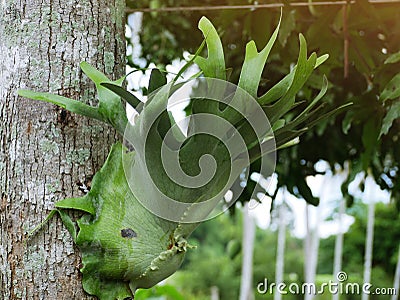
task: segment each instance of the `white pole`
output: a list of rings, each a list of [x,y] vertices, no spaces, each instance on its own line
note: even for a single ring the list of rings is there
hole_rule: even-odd
[[[367,231],[367,235],[365,247],[365,255],[364,266],[363,283],[370,283],[371,279],[371,272],[373,249],[374,228],[375,210],[375,202],[373,198],[373,193],[372,188],[374,183],[372,178],[369,174],[365,181],[365,191],[366,199],[368,202],[368,216]],[[362,300],[368,300],[370,296],[366,293],[362,293]]]
[[[338,234],[336,235],[335,244],[334,256],[333,277],[335,282],[338,283],[337,274],[342,271],[342,264],[343,242],[343,216],[345,212],[346,202],[345,198],[340,200],[338,218],[339,226],[338,230],[339,230]],[[334,293],[332,296],[332,300],[339,300],[339,293]]]
[[[284,265],[285,240],[286,238],[286,210],[285,206],[286,188],[282,188],[282,202],[279,207],[279,212],[278,216],[279,220],[277,247],[276,258],[275,283],[277,285],[283,283]],[[282,300],[282,294],[276,291],[274,294],[274,300]]]
[[[316,221],[315,225],[313,229],[308,228],[310,231],[310,237],[308,241],[308,249],[309,253],[306,253],[306,258],[305,263],[307,266],[307,259],[308,263],[306,277],[306,283],[315,284],[316,272],[317,272],[318,256],[320,239],[319,234],[319,227],[322,220],[322,205],[326,195],[329,191],[328,183],[330,179],[326,173],[323,177],[319,193],[320,202],[318,206],[313,208],[316,210]],[[315,298],[313,293],[309,292],[305,293],[304,300],[311,300]],[[307,204],[307,208],[310,209],[312,206]],[[309,211],[308,213],[307,219],[309,216]]]
[[[219,288],[216,286],[212,286],[211,289],[211,300],[217,300],[221,299],[219,297]]]
[[[400,287],[400,244],[399,246],[398,257],[397,262],[395,274],[394,281],[394,285],[395,292],[392,296],[391,300],[397,300],[399,299]]]
[[[246,202],[244,207],[243,214],[243,231],[242,246],[243,252],[242,267],[242,271],[240,291],[240,300],[253,300],[254,298],[252,287],[252,271],[254,243],[256,226],[254,220],[249,213],[249,204],[250,203]]]
[[[309,271],[310,267],[308,263],[311,247],[311,234],[310,217],[310,213],[308,204],[306,204],[305,207],[305,213],[306,219],[305,217],[306,227],[306,235],[304,241],[304,277],[306,282],[308,282],[309,278]]]
[[[309,254],[305,256],[308,258],[308,272],[306,280],[306,283],[315,283],[316,274],[317,268],[318,257],[319,247],[319,225],[321,221],[321,203],[319,206],[315,208],[317,212],[317,218],[315,228],[311,229],[310,236]],[[310,292],[311,293],[305,293],[305,300],[310,300],[314,299],[314,294]]]

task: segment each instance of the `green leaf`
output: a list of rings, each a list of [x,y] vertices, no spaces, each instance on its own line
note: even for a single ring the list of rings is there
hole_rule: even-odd
[[[400,97],[400,73],[399,73],[393,77],[385,87],[381,94],[380,95],[380,99],[381,101],[385,101],[389,99],[394,99],[398,97]]]
[[[280,18],[278,25],[264,49],[258,52],[254,41],[250,41],[246,46],[246,50],[245,57],[241,72],[239,81],[238,86],[242,88],[249,93],[252,97],[257,97],[258,86],[259,84],[262,72],[269,54],[275,42],[278,35],[281,20]]]
[[[135,300],[149,300],[153,299],[154,300],[183,300],[185,299],[179,292],[176,288],[170,285],[158,285],[149,290],[143,290],[145,289],[138,290],[135,294]],[[164,297],[159,297],[162,296],[167,296],[166,298]]]
[[[318,56],[315,67],[316,68],[318,67],[325,62],[325,61],[329,59],[329,54],[324,54],[325,55],[321,55],[319,58]]]
[[[397,119],[400,118],[400,100],[394,102],[393,103],[388,110],[382,122],[382,125],[381,130],[379,136],[380,137],[387,134],[392,126],[393,122]]]
[[[84,61],[80,63],[80,66],[82,70],[96,85],[101,83],[104,82],[108,82],[109,80],[106,75],[99,71],[95,68],[86,62]]]
[[[307,127],[310,128],[311,128],[325,119],[328,119],[342,112],[354,104],[351,102],[350,102],[331,110],[328,112],[307,123]]]
[[[113,127],[122,135],[123,135],[127,121],[126,113],[119,96],[113,92],[101,85],[103,83],[108,83],[116,85],[121,85],[124,77],[114,82],[109,80],[104,74],[97,70],[86,62],[82,62],[80,65],[85,74],[96,84],[98,95],[99,103],[98,107],[93,107],[76,100],[70,99],[62,96],[46,93],[35,92],[27,90],[19,90],[18,92],[20,96],[55,104],[71,112],[97,119],[110,124]]]
[[[164,73],[163,73],[158,69],[153,69],[151,73],[148,88],[148,94],[150,94],[163,86],[167,83],[167,79]]]
[[[134,108],[135,108],[141,103],[142,103],[138,98],[128,91],[122,87],[121,86],[110,83],[103,83],[105,82],[101,83],[101,86],[103,86],[110,90],[119,96],[123,99],[130,105]]]
[[[328,88],[328,81],[326,77],[327,76],[323,76],[323,82],[322,87],[319,93],[312,102],[308,105],[306,109],[305,109],[296,117],[294,121],[301,119],[304,116],[319,102],[326,93]]]
[[[276,144],[277,149],[281,149],[285,144],[298,137],[322,121],[330,118],[348,108],[353,103],[348,103],[319,116],[316,118],[311,120],[307,120],[307,121],[303,128],[296,130],[292,129],[301,123],[297,124],[293,122],[288,123],[287,125],[279,129],[275,132],[275,136]],[[317,111],[319,111],[319,107],[307,115],[307,119],[316,114]]]
[[[308,130],[310,128],[300,128],[302,129],[294,130],[287,130],[287,129],[280,131],[277,132],[275,136],[276,142],[276,146],[278,150],[280,148],[289,142],[300,136]]]
[[[81,211],[88,213],[92,215],[95,215],[96,211],[96,209],[93,204],[87,197],[82,197],[84,198],[67,198],[57,202],[55,205],[56,208],[65,209],[73,209]]]
[[[259,97],[258,102],[262,105],[266,105],[271,103],[277,100],[283,96],[287,91],[291,85],[293,80],[294,75],[296,71],[296,65],[289,74],[285,76],[282,80],[275,85],[266,93],[263,96]],[[327,54],[321,55],[323,56],[318,57],[316,62],[315,67],[316,68],[326,61],[329,57],[329,55]]]
[[[102,299],[124,299],[124,297],[131,297],[137,288],[147,288],[167,277],[179,268],[186,250],[186,240],[175,232],[180,224],[161,219],[143,207],[132,193],[126,179],[122,161],[122,153],[128,151],[122,144],[118,143],[113,146],[105,164],[93,179],[90,192],[82,198],[67,199],[57,203],[57,207],[88,211],[92,215],[85,215],[77,222],[80,229],[76,238],[76,242],[82,254],[82,262],[83,284],[85,291]],[[63,221],[67,220],[66,225],[71,229],[71,222],[64,217]],[[127,157],[135,158],[134,152]]]
[[[315,67],[317,58],[315,53],[311,54],[310,58],[307,60],[307,45],[304,37],[301,33],[299,36],[300,42],[300,49],[297,67],[294,74],[293,80],[289,88],[282,98],[274,104],[264,109],[271,123],[273,123],[291,109],[295,101],[295,97],[298,91],[300,90],[311,74]]]
[[[355,112],[352,110],[348,110],[342,122],[342,130],[344,134],[347,134],[349,131],[352,125],[352,123],[355,117]]]
[[[168,299],[181,300],[185,300],[185,299],[179,292],[175,287],[168,285],[160,285],[162,286],[157,286],[156,290],[159,295],[169,296],[170,298]]]
[[[395,63],[400,62],[400,51],[395,53],[394,53],[389,56],[384,62],[384,64],[391,64]]]
[[[197,211],[194,205],[213,197],[219,200],[233,184],[247,166],[239,153],[232,159],[223,142],[210,134],[194,134],[181,143],[185,137],[181,132],[173,132],[167,151],[178,145],[179,153],[178,163],[183,173],[192,177],[209,168],[200,166],[200,159],[207,154],[212,156],[217,166],[215,173],[210,181],[198,188],[178,184],[164,169],[174,165],[162,155],[163,139],[175,123],[167,107],[169,96],[183,86],[174,82],[193,61],[202,69],[204,76],[226,80],[225,60],[221,41],[215,28],[208,19],[202,18],[198,24],[205,37],[202,45],[193,57],[179,72],[175,80],[168,85],[164,75],[158,70],[152,71],[148,89],[149,93],[159,90],[150,96],[133,126],[128,123],[120,98],[137,105],[137,98],[121,87],[123,79],[111,81],[105,75],[86,63],[81,64],[82,70],[95,82],[99,100],[99,108],[83,107],[95,112],[97,118],[109,123],[121,133],[125,131],[125,126],[130,126],[130,134],[124,136],[129,149],[120,143],[115,144],[101,170],[94,176],[90,192],[82,197],[63,200],[55,204],[65,225],[73,237],[82,254],[83,287],[85,291],[102,299],[123,299],[134,296],[136,289],[151,287],[176,271],[180,266],[188,246],[187,239],[200,222],[190,223],[190,217],[201,215],[201,219],[210,212],[210,206],[204,211]],[[191,113],[206,112],[230,121],[244,137],[252,164],[250,169],[256,165],[256,160],[265,154],[274,151],[275,141],[278,148],[287,146],[322,119],[332,115],[345,106],[316,117],[321,107],[317,105],[327,88],[326,78],[319,94],[301,114],[288,117],[286,113],[297,106],[296,96],[317,66],[327,59],[326,55],[318,58],[314,52],[308,59],[306,40],[300,35],[300,50],[296,67],[264,96],[259,99],[274,126],[276,139],[265,137],[261,146],[245,117],[220,108],[219,103],[205,99],[193,99]],[[279,24],[267,45],[259,53],[254,42],[248,44],[238,85],[256,97],[262,71],[278,33]],[[145,208],[144,203],[155,201],[158,208],[168,206],[163,197],[172,199],[181,204],[187,204],[182,211],[172,211],[179,218],[174,221],[170,221]],[[212,122],[194,123],[189,124],[189,134],[195,129],[206,133]],[[84,215],[77,222],[79,232],[66,212],[71,209],[81,211]],[[73,108],[77,104],[70,99],[54,97],[50,100]],[[315,203],[315,199],[306,196],[311,190],[297,185],[310,203]],[[199,57],[200,50],[207,43],[208,57]],[[179,295],[165,287],[164,293],[172,293],[177,300]],[[222,136],[232,137],[229,132],[222,132]],[[254,182],[245,188],[256,186]],[[204,82],[212,82],[207,77]]]
[[[43,101],[57,105],[71,112],[75,113],[92,118],[104,121],[103,117],[98,112],[97,108],[92,107],[83,103],[79,101],[67,98],[62,96],[56,95],[50,93],[36,92],[28,90],[18,90],[18,94],[22,97],[29,98],[35,100]]]
[[[57,210],[61,218],[64,225],[72,237],[74,242],[76,242],[76,237],[77,235],[75,223],[74,223],[69,215],[63,210]]]
[[[375,117],[370,117],[363,127],[362,141],[365,151],[361,155],[362,168],[366,172],[375,154],[375,150],[377,146],[377,142],[381,128],[380,120]]]
[[[292,83],[295,72],[295,69],[294,69],[280,81],[275,85],[266,93],[263,96],[259,97],[258,102],[262,105],[267,105],[277,100],[283,96],[287,91]]]
[[[283,144],[281,144],[278,148],[277,146],[277,150],[280,150],[286,148],[291,147],[295,145],[299,144],[300,140],[300,138],[298,137],[293,138],[295,139],[290,140],[287,142]]]
[[[109,80],[105,75],[86,62],[81,62],[80,66],[83,72],[95,83],[98,97],[99,101],[98,111],[102,116],[104,121],[108,123],[118,131],[122,136],[128,121],[127,120],[125,109],[122,104],[119,96],[105,87],[100,84],[105,83],[109,83],[117,85],[121,85],[121,80],[113,81]]]
[[[319,93],[311,103],[296,117],[291,121],[286,124],[286,125],[276,129],[276,134],[277,134],[283,131],[296,129],[295,128],[305,122],[306,123],[304,126],[308,127],[311,125],[311,121],[307,122],[307,120],[311,119],[311,117],[317,113],[322,107],[322,105],[312,111],[311,110],[322,98],[325,94],[327,90],[328,86],[328,82],[325,76],[323,78],[323,84],[322,88]],[[322,116],[325,117],[327,116]]]
[[[208,57],[204,58],[199,56],[195,58],[195,62],[200,68],[203,72],[206,77],[216,78],[224,80],[226,79],[226,71],[224,55],[222,44],[218,34],[215,28],[212,24],[206,17],[202,17],[199,22],[198,27],[202,31],[206,41],[208,53]]]
[[[45,220],[38,225],[33,228],[30,232],[28,232],[27,240],[31,239],[34,235],[42,229],[44,225],[48,223],[57,212],[57,210],[51,210],[50,212],[45,219]]]
[[[196,51],[194,55],[190,55],[189,57],[190,57],[189,61],[186,62],[184,66],[180,69],[178,73],[173,80],[175,83],[182,75],[195,61],[195,60],[200,54],[204,47],[206,43],[206,39],[204,39],[199,47]],[[203,72],[201,71],[196,74],[195,74],[191,77],[192,79],[195,78],[199,77]]]
[[[278,120],[273,124],[272,129],[274,132],[279,129],[283,127],[285,125],[285,121],[284,119],[280,119]]]

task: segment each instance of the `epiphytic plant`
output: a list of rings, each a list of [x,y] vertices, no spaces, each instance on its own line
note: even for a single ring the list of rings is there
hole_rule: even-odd
[[[223,49],[218,34],[209,20],[203,17],[199,23],[199,29],[203,32],[208,51],[207,58],[201,57],[199,49],[177,75],[176,80],[191,63],[197,64],[203,73],[196,78],[179,84],[175,79],[170,84],[157,68],[152,71],[148,88],[149,94],[147,102],[143,104],[132,94],[122,87],[123,79],[111,81],[103,74],[85,62],[81,63],[82,70],[96,85],[99,103],[98,107],[93,107],[75,100],[52,94],[20,90],[19,95],[29,98],[53,103],[69,111],[109,123],[124,137],[124,143],[117,142],[112,148],[105,164],[95,176],[90,190],[84,197],[65,199],[55,203],[56,208],[51,215],[58,212],[82,254],[83,287],[85,291],[102,299],[123,299],[133,296],[137,288],[148,288],[174,273],[179,267],[188,248],[187,238],[201,221],[233,203],[220,200],[229,189],[234,191],[236,198],[240,195],[243,185],[235,184],[250,164],[257,162],[258,170],[268,176],[274,169],[274,150],[288,145],[321,119],[335,113],[338,109],[323,115],[316,114],[321,106],[317,105],[327,89],[327,79],[323,79],[321,92],[301,113],[289,119],[285,116],[297,105],[296,96],[315,68],[328,59],[327,54],[319,57],[314,53],[307,57],[306,39],[300,34],[300,50],[297,64],[292,71],[265,94],[259,97],[257,91],[263,69],[271,49],[278,35],[278,27],[265,47],[259,53],[253,40],[247,44],[245,58],[237,86],[226,81],[226,69]],[[175,120],[169,108],[180,101],[187,101],[190,108],[185,127],[181,121]],[[134,107],[139,113],[132,122],[128,121],[122,99]],[[67,213],[70,209],[84,212],[84,216],[77,221],[77,226]]]

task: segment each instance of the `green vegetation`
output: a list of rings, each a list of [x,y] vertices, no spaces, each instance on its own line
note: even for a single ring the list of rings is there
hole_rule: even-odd
[[[398,3],[374,4],[361,0],[349,5],[327,5],[296,7],[290,6],[291,1],[285,2],[281,28],[277,44],[271,52],[268,67],[263,71],[258,93],[262,94],[284,77],[295,63],[293,59],[298,47],[295,37],[302,32],[306,38],[310,49],[320,55],[327,53],[331,56],[310,78],[297,95],[298,100],[311,100],[319,86],[319,74],[326,74],[329,82],[329,88],[323,102],[327,104],[321,111],[351,101],[355,104],[344,113],[319,123],[316,127],[304,134],[299,145],[279,152],[277,170],[280,186],[287,186],[290,192],[305,199],[310,203],[317,203],[305,182],[305,177],[315,173],[314,164],[321,159],[328,161],[333,170],[337,163],[343,168],[346,163],[350,163],[350,172],[342,190],[350,205],[353,200],[347,189],[348,185],[360,171],[370,169],[376,182],[384,189],[392,191],[392,198],[400,209],[400,182],[398,178],[400,155],[399,141],[400,123],[399,95],[400,91],[399,79],[400,11]],[[201,37],[190,32],[200,15],[204,14],[215,21],[215,25],[220,32],[227,56],[228,68],[232,68],[231,81],[238,82],[240,69],[236,68],[243,60],[245,43],[253,38],[258,46],[266,44],[268,35],[264,32],[272,32],[280,13],[280,8],[257,8],[253,9],[232,9],[144,13],[140,35],[144,62],[165,66],[185,51],[193,52],[201,42]],[[149,1],[128,1],[128,7],[139,9],[148,6],[153,8],[228,5],[238,5],[244,2],[233,0],[180,1],[153,0]],[[130,57],[127,62],[134,67],[138,61]]]
[[[19,95],[33,99],[52,103],[72,112],[108,123],[120,134],[124,136],[125,145],[119,142],[113,146],[103,167],[94,176],[91,190],[84,197],[64,199],[56,203],[56,209],[82,253],[83,286],[85,291],[102,299],[123,299],[133,296],[138,288],[149,288],[171,275],[179,268],[189,246],[186,241],[196,227],[205,219],[232,186],[239,180],[244,169],[250,165],[261,164],[259,173],[263,168],[265,157],[286,146],[309,129],[348,105],[321,114],[319,102],[327,90],[327,80],[323,78],[320,91],[295,115],[291,111],[300,104],[296,100],[296,96],[313,73],[329,56],[325,55],[318,57],[315,52],[308,55],[306,40],[303,35],[299,35],[300,48],[296,66],[280,81],[264,94],[258,96],[258,88],[262,72],[279,32],[280,21],[265,47],[259,52],[254,41],[247,42],[245,55],[237,86],[227,82],[224,51],[218,33],[207,18],[200,18],[199,27],[205,38],[200,48],[179,72],[173,81],[167,84],[165,76],[158,69],[153,70],[148,87],[149,97],[144,105],[134,95],[122,88],[124,77],[112,82],[103,74],[85,62],[81,63],[81,69],[95,83],[99,102],[98,106],[90,106],[76,100],[48,93],[19,90]],[[190,112],[191,116],[186,137],[176,125],[176,120],[167,109],[169,98],[178,94],[186,86],[176,82],[185,69],[194,62],[201,68],[202,80],[197,81],[196,89],[191,90]],[[207,177],[207,181],[198,186],[187,183],[205,170],[201,160],[207,154],[213,157],[216,167],[215,173]],[[127,121],[123,99],[140,113],[133,125]],[[67,210],[78,210],[86,214],[75,223],[67,214]],[[176,181],[169,172],[175,172],[180,167],[188,181]],[[206,43],[208,56],[203,57],[198,54]],[[269,170],[274,166],[272,158],[266,162]],[[165,156],[175,151],[177,156]],[[175,165],[167,166],[175,160]]]
[[[113,82],[89,65],[82,62],[81,68],[96,84],[100,105],[94,107],[61,96],[23,90],[18,92],[22,96],[55,104],[67,110],[108,123],[126,138],[125,145],[118,143],[112,148],[106,163],[94,178],[90,192],[82,198],[65,199],[57,203],[57,210],[82,253],[83,286],[87,292],[103,299],[122,299],[133,296],[137,288],[149,288],[173,274],[181,265],[189,245],[187,240],[199,223],[186,223],[195,205],[217,195],[222,197],[246,168],[251,172],[262,172],[261,158],[271,152],[270,141],[280,150],[276,171],[278,175],[278,188],[284,186],[293,194],[314,205],[319,203],[305,180],[307,176],[319,174],[314,165],[322,159],[328,162],[333,170],[350,170],[341,191],[351,205],[354,201],[348,190],[348,185],[360,172],[371,173],[380,187],[391,192],[394,204],[377,206],[372,280],[375,285],[388,287],[393,276],[400,236],[399,220],[400,194],[399,167],[400,67],[400,10],[392,4],[377,6],[363,0],[341,6],[293,8],[286,4],[282,23],[277,9],[231,10],[210,13],[222,37],[207,18],[185,12],[173,15],[154,12],[145,15],[141,34],[145,66],[141,65],[130,56],[128,62],[132,67],[143,68],[155,62],[159,69],[153,69],[147,91],[148,101],[144,104],[122,86],[125,77]],[[171,299],[207,299],[212,286],[217,286],[221,299],[237,298],[240,279],[241,245],[240,214],[223,216],[203,224],[191,238],[198,249],[189,255],[181,270],[169,280],[169,284],[137,293],[135,299],[145,299],[165,295]],[[183,133],[175,130],[176,120],[167,110],[168,98],[183,86],[176,81],[190,64],[197,64],[201,71],[197,76],[208,79],[202,82],[212,93],[215,81],[226,80],[239,86],[230,99],[226,89],[216,91],[217,96],[231,100],[220,104],[207,97],[191,101],[186,111],[192,116],[206,113],[230,123],[234,131],[225,131],[223,137],[242,136],[245,146],[231,158],[224,143],[207,134],[198,136],[196,130],[205,124],[192,117],[185,143]],[[194,176],[201,172],[198,161],[206,154],[212,154],[219,168],[213,180],[198,188],[178,185],[163,168],[161,156],[163,140],[171,128],[173,141],[180,151],[177,159],[185,173]],[[343,268],[354,282],[362,282],[366,221],[365,206],[356,202],[351,209],[357,220],[345,237]],[[276,233],[258,230],[254,255],[254,286],[266,278],[273,282],[274,273]],[[285,282],[303,283],[304,260],[301,240],[287,236]],[[144,208],[142,203],[166,199],[157,197],[159,192],[189,207],[178,212],[177,219],[167,219]],[[326,281],[331,273],[333,238],[321,242],[318,284]],[[194,53],[170,84],[166,84],[166,77],[160,70],[182,53],[184,49]],[[260,133],[250,125],[254,111],[244,94],[253,97],[270,122],[260,122],[266,126]],[[125,111],[126,102],[140,113],[133,126],[129,124]],[[247,202],[253,194],[254,183],[248,182],[238,200]],[[66,213],[70,209],[83,211],[85,215],[75,224]],[[66,159],[84,164],[87,154],[78,152]],[[172,5],[172,1],[150,1],[152,8]],[[203,37],[192,33],[198,18]],[[194,1],[183,0],[173,6],[197,5]],[[41,145],[49,151],[56,151],[50,142]],[[124,173],[124,163],[133,168],[131,173]],[[272,299],[273,295],[262,296],[256,293],[258,299]],[[147,1],[136,1],[130,5],[147,5]],[[218,3],[234,5],[236,0],[228,0]],[[301,142],[294,147],[286,147],[294,144],[302,134]],[[106,53],[108,60],[113,61],[113,53]],[[291,295],[286,299],[299,299],[303,297]],[[217,3],[203,0],[200,5]],[[131,136],[126,136],[126,128],[130,129]],[[328,294],[317,299],[330,299]],[[205,218],[205,210],[197,214]],[[250,114],[239,114],[242,109]],[[279,47],[272,48],[276,40]]]
[[[241,273],[241,253],[231,259],[229,255],[228,246],[233,240],[240,242],[241,230],[241,214],[237,213],[233,217],[226,214],[202,224],[191,237],[190,242],[198,246],[195,250],[189,253],[181,269],[166,282],[166,286],[174,286],[184,299],[202,300],[209,299],[211,286],[218,286],[221,300],[236,299],[239,292],[239,285]],[[371,281],[375,287],[392,287],[392,283],[397,256],[398,242],[400,238],[400,218],[391,205],[379,203],[376,208],[376,217],[373,267]],[[366,225],[366,215],[367,209],[365,205],[358,201],[348,212],[355,216],[355,221],[345,236],[342,270],[349,275],[348,282],[363,284],[362,276]],[[267,278],[270,283],[275,281],[275,267],[277,232],[266,230],[257,229],[254,257],[254,293],[257,299],[273,299],[273,294],[260,295],[256,290],[257,284]],[[286,238],[285,269],[284,282],[288,284],[293,283],[301,284],[304,280],[303,273],[304,260],[303,249],[303,241],[294,237],[288,233]],[[316,283],[319,287],[323,283],[333,279],[333,253],[335,236],[321,240],[317,279]],[[149,295],[169,295],[158,287],[139,294],[138,299],[151,299]],[[302,300],[304,295],[284,295],[285,299]],[[320,300],[331,299],[332,295],[328,292],[323,295],[318,295],[316,299]],[[378,295],[372,295],[370,299],[374,300],[383,299],[390,299],[390,296]],[[360,295],[346,295],[345,299],[359,299]]]

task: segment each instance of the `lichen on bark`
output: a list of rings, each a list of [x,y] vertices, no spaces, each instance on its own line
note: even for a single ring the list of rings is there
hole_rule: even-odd
[[[92,104],[97,103],[92,84],[79,72],[78,63],[85,60],[103,69],[107,52],[114,53],[114,61],[108,60],[107,75],[116,78],[122,76],[125,69],[124,15],[117,16],[113,11],[124,12],[125,3],[121,0],[107,1],[102,0],[88,1],[41,0],[23,1],[4,0],[0,5],[0,116],[0,299],[92,299],[83,291],[79,272],[80,258],[69,235],[58,218],[30,241],[26,240],[28,232],[54,208],[54,202],[65,197],[80,196],[84,193],[78,186],[90,183],[91,178],[106,159],[108,148],[115,140],[116,135],[113,129],[94,120],[78,118],[52,105],[28,101],[17,96],[17,88],[28,88],[38,91],[50,91]],[[76,153],[79,162],[70,165],[66,158],[68,153]],[[101,34],[103,27],[109,28],[109,39]]]

